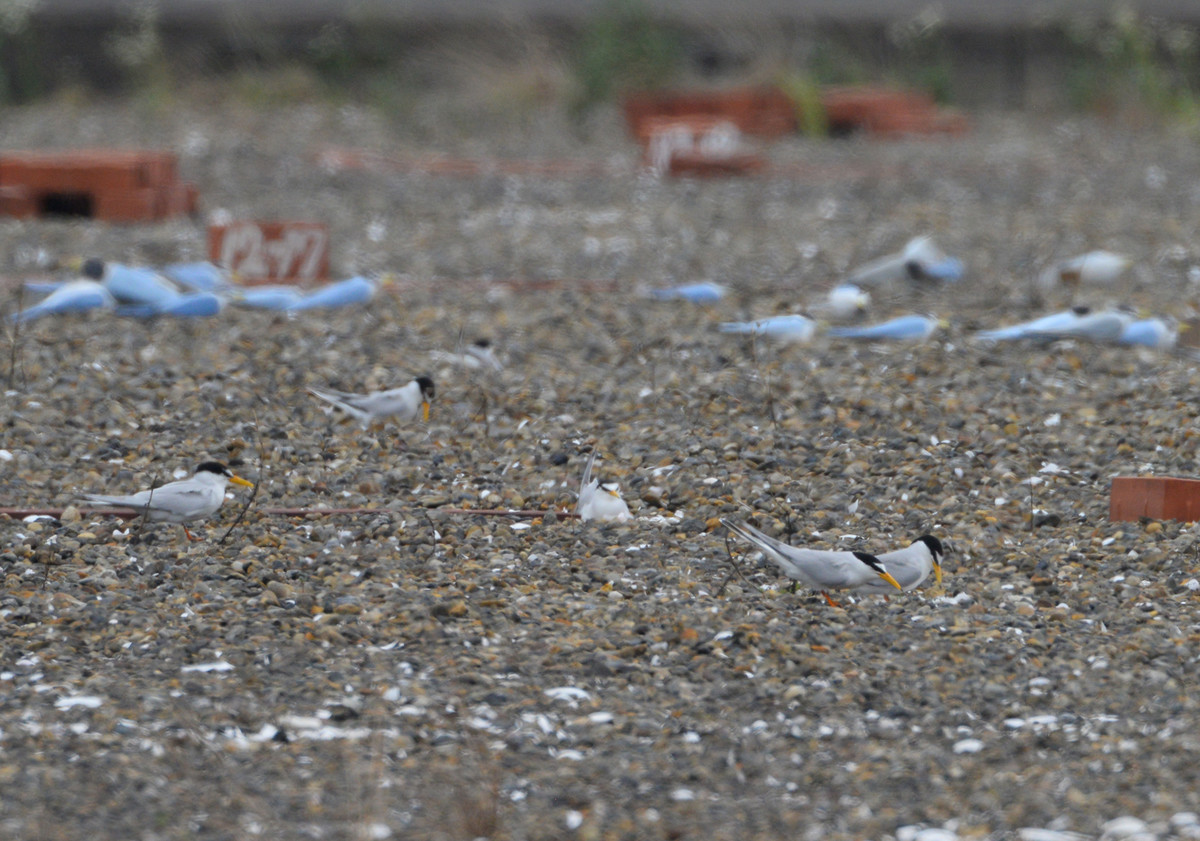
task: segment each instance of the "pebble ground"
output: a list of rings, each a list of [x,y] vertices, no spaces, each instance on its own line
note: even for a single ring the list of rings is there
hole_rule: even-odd
[[[0,148],[128,144],[176,149],[210,216],[321,219],[331,224],[335,276],[390,270],[397,276],[370,307],[294,317],[232,309],[206,322],[134,321],[101,314],[44,320],[8,336],[0,492],[9,505],[70,506],[75,490],[131,491],[217,457],[259,484],[253,507],[235,525],[243,490],[188,543],[176,526],[137,527],[68,510],[60,520],[0,521],[0,836],[16,839],[474,838],[967,839],[1196,838],[1200,536],[1188,525],[1108,521],[1108,485],[1114,475],[1196,475],[1198,371],[1187,355],[1082,345],[983,347],[971,334],[1063,304],[1031,300],[1030,280],[1049,261],[1101,247],[1129,255],[1135,266],[1116,287],[1083,290],[1081,298],[1187,319],[1200,291],[1200,154],[1191,136],[1156,124],[978,114],[969,137],[899,142],[785,140],[768,147],[768,176],[698,182],[648,177],[614,110],[571,125],[550,110],[472,121],[455,107],[417,107],[396,120],[346,105],[222,111],[190,103],[44,106],[6,112]],[[800,310],[857,265],[925,232],[968,265],[956,286],[876,289],[872,317],[934,311],[950,326],[922,345],[770,345],[716,332],[719,321]],[[809,544],[883,551],[930,531],[949,543],[944,591],[843,599],[838,610],[784,580],[716,525],[729,514]],[[139,227],[79,222],[0,222],[6,273],[36,275],[39,257],[78,254],[149,263],[204,256],[204,220]],[[380,389],[429,370],[439,385],[432,421],[362,430],[325,410],[305,388]],[[565,508],[592,447],[638,517],[621,526],[452,514],[455,508]],[[491,337],[508,366],[501,374],[464,373],[429,359],[478,336]],[[728,284],[731,296],[711,307],[646,301],[644,289],[701,280]],[[331,145],[387,155],[363,170],[318,165]],[[289,518],[263,513],[274,506],[371,507],[367,514]],[[488,164],[466,176],[422,172],[434,151]],[[516,159],[576,162],[549,175],[501,164]]]

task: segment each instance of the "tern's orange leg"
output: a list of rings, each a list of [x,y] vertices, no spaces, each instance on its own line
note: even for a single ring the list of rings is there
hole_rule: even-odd
[[[831,607],[839,608],[842,606],[830,597],[828,593],[824,591],[821,591],[821,595],[824,597],[827,602]]]
[[[188,529],[186,525],[181,524],[188,540],[194,542],[201,542],[202,538],[195,537]]]

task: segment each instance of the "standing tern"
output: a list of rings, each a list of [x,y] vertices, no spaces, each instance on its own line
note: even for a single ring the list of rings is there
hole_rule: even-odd
[[[905,589],[885,566],[881,558],[864,552],[823,550],[795,547],[778,540],[739,520],[722,518],[720,522],[731,531],[760,549],[764,555],[775,563],[785,575],[811,589],[818,591],[832,607],[840,606],[827,594],[829,590],[856,589],[882,581],[899,590]]]
[[[395,416],[403,420],[414,420],[420,414],[427,423],[429,418],[430,404],[435,395],[434,383],[429,376],[419,376],[404,386],[384,391],[356,394],[327,389],[309,388],[312,394],[357,418],[365,429],[376,420],[389,416]]]
[[[582,521],[623,522],[632,519],[632,515],[627,505],[620,495],[619,488],[615,483],[601,483],[598,478],[593,478],[593,468],[597,452],[593,450],[585,466],[581,481],[579,495],[575,511]]]
[[[187,529],[186,522],[207,518],[216,512],[224,501],[227,482],[252,488],[254,484],[236,475],[224,463],[209,461],[199,465],[191,477],[128,495],[80,494],[80,498],[94,503],[129,508],[145,515],[150,522],[181,523],[188,539],[194,541],[199,540]]]
[[[931,535],[922,535],[907,547],[878,555],[878,559],[894,577],[902,590],[908,591],[918,587],[933,571],[938,585],[942,583],[941,559],[945,553],[943,545],[939,539]],[[878,579],[855,588],[857,592],[878,593],[888,593],[892,590]]]

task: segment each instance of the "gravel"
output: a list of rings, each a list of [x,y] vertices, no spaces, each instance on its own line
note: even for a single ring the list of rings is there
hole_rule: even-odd
[[[288,316],[231,309],[210,321],[133,321],[102,313],[34,322],[15,341],[0,455],[0,486],[8,504],[69,506],[75,490],[131,491],[218,457],[260,484],[253,508],[235,525],[242,492],[187,543],[176,526],[132,526],[67,509],[60,520],[0,521],[0,834],[7,838],[889,838],[903,841],[1200,838],[1195,802],[1200,535],[1188,524],[1107,520],[1112,475],[1196,475],[1196,363],[1179,354],[1083,345],[981,346],[973,331],[1037,315],[1029,282],[1049,261],[1103,246],[1136,261],[1121,284],[1081,295],[1187,319],[1200,289],[1200,151],[1171,128],[1148,124],[981,113],[967,138],[896,142],[783,140],[767,147],[771,177],[680,182],[646,177],[614,110],[571,125],[549,109],[462,123],[453,104],[424,104],[395,119],[347,106],[218,110],[190,101],[9,109],[0,148],[135,144],[176,149],[209,214],[328,221],[336,276],[388,270],[397,276],[369,308]],[[768,344],[716,332],[716,322],[801,309],[855,266],[925,232],[968,266],[958,286],[875,290],[872,317],[932,310],[951,325],[922,345]],[[812,545],[885,551],[928,530],[949,543],[944,591],[843,599],[835,610],[725,539],[716,519],[730,514]],[[0,223],[9,276],[38,274],[38,260],[75,253],[152,263],[205,255],[202,221],[132,227],[61,221]],[[430,425],[389,423],[364,433],[305,393],[309,385],[380,389],[428,370],[439,388]],[[637,519],[618,525],[452,514],[452,508],[569,508],[582,463],[597,447],[603,474],[620,482]],[[508,367],[489,375],[436,366],[428,354],[489,336]],[[714,307],[644,300],[644,288],[702,280],[723,282],[733,293]],[[361,169],[318,166],[330,145],[380,153]],[[288,518],[264,513],[271,506],[371,507],[368,513]],[[434,151],[486,164],[468,176],[425,172]],[[546,176],[506,161],[575,161]]]

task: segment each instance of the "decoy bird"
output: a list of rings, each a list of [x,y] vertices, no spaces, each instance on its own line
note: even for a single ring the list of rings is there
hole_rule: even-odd
[[[59,285],[43,300],[10,316],[11,320],[18,322],[27,322],[50,314],[83,312],[94,309],[113,309],[116,305],[116,301],[110,292],[99,283],[92,280],[74,280]]]
[[[685,300],[694,303],[714,303],[722,299],[727,293],[726,287],[712,282],[700,282],[664,289],[650,290],[650,296],[658,300]]]
[[[919,236],[909,241],[902,251],[872,261],[851,272],[847,278],[848,283],[864,286],[889,284],[906,280],[930,280],[957,281],[963,276],[964,268],[962,261],[946,255],[929,236]]]
[[[899,317],[884,322],[871,325],[830,327],[827,332],[829,336],[836,338],[876,341],[892,340],[901,341],[922,341],[929,338],[944,322],[931,316],[913,314]]]
[[[721,323],[718,328],[721,332],[760,335],[783,341],[803,343],[811,340],[815,334],[817,325],[815,321],[801,314],[788,314],[750,321]]]

